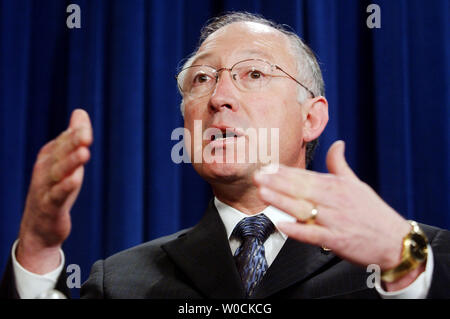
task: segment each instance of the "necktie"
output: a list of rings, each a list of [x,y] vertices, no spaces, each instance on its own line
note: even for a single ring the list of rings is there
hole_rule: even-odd
[[[241,245],[236,251],[234,255],[235,262],[246,292],[246,297],[250,296],[268,268],[267,262],[265,256],[265,250],[263,245],[266,239],[275,231],[275,227],[268,217],[263,214],[260,214],[255,216],[244,218],[237,224],[232,233],[231,236],[241,240]]]

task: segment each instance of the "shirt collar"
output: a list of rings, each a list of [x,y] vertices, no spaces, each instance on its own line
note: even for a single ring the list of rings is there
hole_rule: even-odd
[[[234,208],[222,202],[215,197],[214,199],[214,203],[222,220],[226,230],[227,238],[230,238],[232,232],[239,221],[246,217],[249,217],[249,215],[245,214]],[[255,215],[264,213],[272,222],[276,226],[280,222],[294,222],[296,219],[292,216],[272,206],[268,206],[263,210]],[[277,229],[284,239],[287,239],[287,235],[283,233]]]

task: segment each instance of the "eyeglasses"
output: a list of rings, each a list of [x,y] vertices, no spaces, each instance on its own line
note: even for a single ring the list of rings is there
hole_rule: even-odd
[[[277,65],[274,65],[264,60],[258,59],[247,59],[236,63],[230,68],[224,68],[216,69],[207,65],[194,65],[181,70],[176,77],[178,86],[183,95],[187,95],[194,98],[202,97],[211,93],[214,89],[218,81],[220,72],[225,71],[229,71],[234,84],[237,88],[243,91],[259,91],[268,84],[273,77],[286,77],[293,80],[309,92],[314,99],[314,93],[304,85]],[[276,70],[281,71],[285,75],[274,75]]]

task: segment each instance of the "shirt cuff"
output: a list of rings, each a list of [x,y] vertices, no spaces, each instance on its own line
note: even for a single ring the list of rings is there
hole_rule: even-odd
[[[62,272],[65,262],[65,257],[63,252],[60,248],[61,261],[60,265],[54,270],[48,273],[41,275],[33,273],[27,270],[20,265],[15,256],[16,249],[18,241],[17,239],[13,245],[11,254],[13,266],[15,282],[17,291],[21,299],[32,299],[37,298],[55,287],[58,278]]]
[[[428,294],[432,279],[434,264],[433,255],[432,250],[430,245],[428,245],[428,254],[425,271],[424,271],[417,277],[415,281],[408,286],[402,289],[397,291],[389,292],[385,291],[381,286],[379,278],[375,283],[375,287],[377,291],[383,299],[425,299]]]

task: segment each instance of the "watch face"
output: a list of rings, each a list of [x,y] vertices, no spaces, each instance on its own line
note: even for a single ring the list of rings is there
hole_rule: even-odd
[[[411,243],[410,250],[411,254],[415,259],[419,261],[423,261],[427,256],[427,243],[426,239],[422,236],[418,234],[413,234],[411,237]]]

